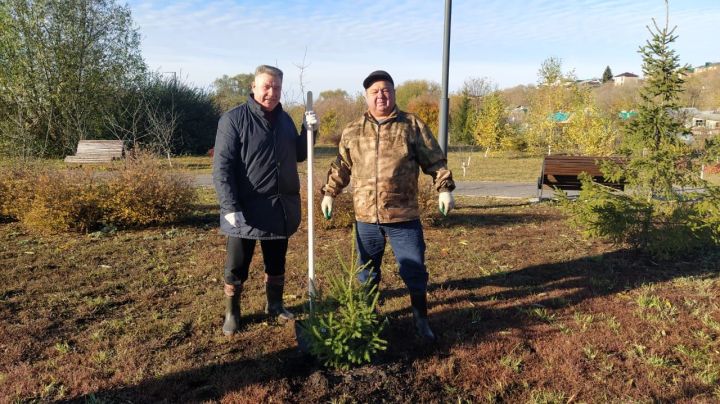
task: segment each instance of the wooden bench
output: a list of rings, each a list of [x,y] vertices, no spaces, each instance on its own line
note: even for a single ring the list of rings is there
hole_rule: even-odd
[[[600,162],[610,160],[622,164],[624,159],[620,157],[567,156],[561,155],[552,155],[544,157],[541,174],[538,180],[538,199],[542,199],[543,186],[565,190],[581,190],[581,182],[578,176],[584,172],[588,173],[592,178],[594,182],[619,190],[624,191],[625,181],[611,182],[605,178],[600,170]]]
[[[105,163],[124,158],[124,142],[121,140],[80,140],[77,147],[76,154],[72,156],[68,156],[63,160],[67,163]]]

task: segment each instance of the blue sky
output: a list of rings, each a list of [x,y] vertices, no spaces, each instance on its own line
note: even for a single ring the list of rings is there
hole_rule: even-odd
[[[128,2],[142,37],[143,56],[153,70],[179,73],[185,80],[207,89],[218,76],[252,72],[258,64],[275,64],[285,72],[284,89],[286,102],[300,100],[299,67],[305,57],[304,88],[318,93],[324,90],[340,88],[352,94],[362,90],[361,81],[371,70],[386,69],[398,84],[407,80],[422,79],[440,82],[442,75],[444,0],[347,1],[335,0],[211,0],[155,1],[132,0]],[[578,78],[599,77],[608,64],[616,75],[625,72],[641,73],[641,58],[636,50],[650,37],[646,27],[653,18],[664,24],[665,10],[663,0],[586,0],[568,1],[532,0],[454,0],[452,7],[449,91],[457,91],[468,78],[487,77],[501,88],[535,83],[541,62],[551,56],[561,58],[565,72],[573,69]],[[720,0],[670,0],[670,26],[676,25],[679,37],[674,46],[682,62],[695,66],[708,62],[720,62]]]

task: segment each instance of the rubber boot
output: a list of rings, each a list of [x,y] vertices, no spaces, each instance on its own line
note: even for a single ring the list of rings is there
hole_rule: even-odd
[[[276,319],[281,322],[292,320],[294,320],[294,315],[284,308],[283,302],[284,284],[284,275],[276,276],[270,276],[266,275],[266,294],[267,302],[265,311],[271,318]]]
[[[423,292],[421,293],[413,293],[410,295],[411,299],[411,303],[414,320],[414,323],[417,335],[426,342],[436,342],[437,338],[429,325],[427,310],[427,294]]]
[[[241,310],[240,305],[240,301],[242,286],[237,286],[229,284],[225,284],[224,290],[225,294],[226,309],[225,312],[225,320],[223,326],[223,332],[227,337],[235,333],[239,332]]]

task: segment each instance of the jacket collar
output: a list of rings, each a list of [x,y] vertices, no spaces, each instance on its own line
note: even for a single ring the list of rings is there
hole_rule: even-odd
[[[273,110],[268,113],[262,110],[261,106],[254,98],[254,94],[250,93],[248,97],[247,104],[251,112],[259,116],[264,117],[269,116],[273,118],[282,111],[282,106],[280,102]]]
[[[384,122],[395,120],[398,116],[400,112],[396,104],[395,106],[391,113],[387,117],[382,120]],[[368,120],[377,124],[378,120],[368,111],[366,111],[365,115]]]

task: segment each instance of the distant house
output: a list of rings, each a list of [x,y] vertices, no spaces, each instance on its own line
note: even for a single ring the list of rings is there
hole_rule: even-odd
[[[702,73],[708,71],[716,70],[720,67],[720,63],[716,63],[706,62],[704,65],[693,68],[692,69],[692,73],[690,74],[695,74]]]
[[[527,115],[528,110],[529,109],[525,106],[520,105],[513,108],[508,111],[508,120],[512,123],[519,123],[524,121]]]
[[[554,122],[558,123],[559,124],[567,124],[569,121],[570,117],[570,113],[561,111],[560,111],[552,114],[551,113],[550,119]]]
[[[613,81],[615,86],[622,86],[631,83],[635,83],[639,82],[639,76],[635,74],[627,72],[620,74],[613,77]]]
[[[618,113],[618,117],[622,120],[627,120],[634,117],[638,115],[638,114],[635,110],[627,111],[623,110]]]
[[[598,87],[602,85],[603,84],[601,79],[596,78],[593,78],[589,79],[584,79],[576,80],[575,83],[579,86]]]
[[[691,128],[703,127],[712,130],[716,129],[720,129],[720,114],[712,111],[702,111],[695,114],[691,117]]]

